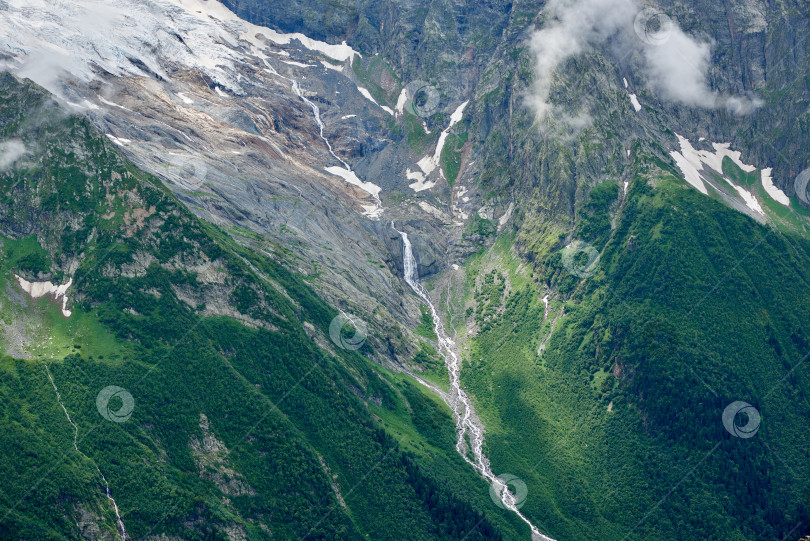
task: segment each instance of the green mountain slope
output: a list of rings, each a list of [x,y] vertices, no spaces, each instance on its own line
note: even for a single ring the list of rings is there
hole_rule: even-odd
[[[810,414],[808,359],[810,352],[810,242],[804,237],[763,225],[700,194],[658,168],[635,174],[626,198],[613,181],[596,186],[579,212],[572,237],[594,248],[568,260],[557,237],[525,228],[522,234],[554,249],[534,253],[534,265],[528,271],[506,237],[469,263],[466,301],[469,354],[463,378],[487,427],[487,447],[495,472],[516,475],[529,486],[523,512],[557,539],[715,539],[720,540],[797,539],[806,530],[809,471],[803,425]],[[723,410],[734,401],[746,401],[761,413],[761,424],[752,438],[733,437],[722,422]],[[585,266],[599,253],[599,258],[591,269]],[[548,311],[541,298],[550,295]]]
[[[16,539],[121,538],[112,498],[132,539],[529,539],[527,526],[492,501],[486,486],[456,452],[453,419],[443,402],[409,377],[369,362],[410,356],[430,382],[447,387],[428,310],[406,295],[400,239],[387,220],[406,224],[423,275],[463,356],[462,381],[485,428],[485,450],[495,473],[516,478],[521,513],[556,540],[795,540],[810,533],[807,445],[810,253],[807,210],[799,208],[793,182],[808,165],[808,20],[799,0],[634,3],[663,10],[687,34],[711,49],[704,83],[717,102],[708,107],[672,102],[653,86],[637,45],[624,52],[622,40],[641,38],[628,23],[626,35],[589,43],[555,68],[547,97],[557,114],[544,129],[530,104],[537,89],[539,59],[529,42],[536,31],[554,25],[548,5],[578,5],[544,0],[472,2],[382,0],[378,2],[223,0],[246,20],[336,43],[345,40],[359,51],[340,84],[360,87],[393,112],[408,85],[432,89],[438,102],[419,114],[362,113],[371,102],[334,91],[334,63],[280,62],[306,71],[306,108],[285,76],[282,92],[268,94],[273,127],[284,149],[320,145],[315,126],[335,152],[383,187],[384,220],[359,222],[348,208],[298,204],[303,191],[262,199],[240,186],[219,216],[234,227],[224,230],[197,219],[155,179],[136,169],[89,123],[67,115],[37,88],[0,75],[0,143],[17,139],[28,152],[0,174],[0,358],[1,475],[0,537]],[[719,185],[706,197],[685,184],[673,158],[678,133],[703,153],[725,142],[752,168],[748,173],[725,158],[718,171],[703,167],[704,180]],[[364,313],[378,331],[356,352],[330,335],[338,313],[318,296],[363,305],[354,291],[401,311]],[[445,141],[434,188],[414,191],[409,165],[431,155],[439,139]],[[16,278],[68,286],[65,318],[59,298],[30,299]],[[350,244],[360,237],[375,251],[346,251],[318,237],[327,229]],[[365,261],[335,282],[318,278],[322,270],[355,258]],[[776,201],[761,180],[764,167],[792,200],[789,209]],[[289,229],[260,215],[285,213],[321,227]],[[175,137],[149,123],[126,136],[159,140]],[[180,198],[197,210],[226,201],[190,192]],[[413,335],[406,338],[391,317],[411,306]],[[743,114],[734,114],[730,96],[759,104]],[[765,210],[756,213],[733,184],[750,192]],[[89,98],[113,78],[105,75],[87,86]],[[464,103],[462,119],[446,133],[450,114]],[[728,407],[749,404],[729,424]],[[122,98],[143,91],[124,82]],[[125,114],[109,125],[119,128],[132,122]],[[195,74],[213,95],[228,99]],[[320,163],[304,152],[306,167]]]
[[[0,134],[21,141],[28,152],[0,175],[2,343],[9,354],[0,362],[2,403],[0,537],[12,539],[113,539],[122,536],[101,475],[106,479],[130,539],[501,539],[524,535],[522,524],[492,505],[486,487],[453,451],[453,422],[446,407],[417,384],[368,362],[362,350],[342,349],[329,340],[330,325],[337,313],[282,264],[285,255],[266,242],[260,246],[271,258],[239,245],[221,231],[196,219],[155,180],[134,168],[85,120],[69,116],[39,88],[4,74],[0,79]],[[29,281],[68,283],[68,319],[49,295],[32,300],[18,285],[15,274]]]

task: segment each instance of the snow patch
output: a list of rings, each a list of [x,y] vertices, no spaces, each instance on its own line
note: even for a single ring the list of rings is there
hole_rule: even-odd
[[[638,99],[636,94],[630,93],[629,96],[632,105],[636,112],[640,112],[642,108],[642,107]]]
[[[745,189],[732,183],[726,179],[735,189],[743,199],[748,207],[752,210],[758,213],[763,216],[766,214],[752,193]]]
[[[344,71],[343,70],[343,65],[336,65],[324,60],[320,60],[320,64],[321,63],[323,67],[340,72]]]
[[[331,166],[324,168],[330,173],[340,177],[350,184],[357,186],[364,190],[376,198],[378,198],[381,188],[373,183],[361,181],[352,170],[338,166]]]
[[[70,317],[72,312],[67,309],[68,298],[66,294],[67,290],[72,284],[72,277],[67,283],[60,285],[55,285],[49,281],[45,282],[30,282],[15,274],[15,277],[20,287],[34,299],[39,298],[45,295],[52,295],[54,300],[62,299],[62,306],[61,311],[64,317]]]
[[[722,177],[729,185],[733,187],[743,200],[748,208],[765,217],[765,213],[753,193],[737,185],[723,174],[722,165],[724,158],[727,157],[744,172],[749,173],[756,171],[756,167],[741,162],[741,152],[730,150],[730,143],[712,143],[715,152],[696,150],[686,138],[676,134],[681,148],[680,152],[674,151],[670,153],[684,176],[687,182],[697,188],[701,193],[708,194],[701,172],[704,171],[704,166],[708,166]],[[766,183],[763,176],[763,185]]]
[[[287,45],[293,40],[297,40],[306,48],[310,50],[319,52],[332,59],[343,62],[347,60],[353,60],[354,56],[362,57],[362,55],[353,49],[344,41],[337,45],[330,44],[320,41],[312,39],[300,33],[286,34],[279,33],[267,28],[261,27],[256,27],[269,39],[277,44],[283,45]]]
[[[341,177],[347,182],[360,188],[367,192],[377,200],[376,205],[361,205],[364,215],[370,218],[379,218],[383,211],[379,195],[381,188],[373,183],[361,181],[351,169],[338,166],[331,166],[324,168],[331,174]]]
[[[378,103],[367,89],[359,86],[357,86],[358,90],[364,97],[372,102],[379,107],[393,116],[395,116],[394,112],[390,107],[383,106]]]
[[[499,228],[501,228],[507,223],[511,216],[514,210],[514,204],[515,203],[511,202],[505,213],[499,218],[498,223]]]
[[[724,158],[727,157],[744,172],[750,173],[755,171],[757,167],[741,162],[741,152],[730,150],[730,143],[712,143],[715,152],[696,150],[687,139],[676,133],[681,148],[680,152],[674,151],[670,153],[688,182],[705,194],[707,193],[700,172],[704,170],[704,166],[708,166],[722,176],[723,172],[722,165]],[[731,180],[725,179],[731,184]]]
[[[761,181],[764,189],[769,196],[779,203],[785,206],[790,206],[790,199],[783,191],[774,185],[772,177],[772,168],[766,168],[761,171]]]
[[[464,101],[451,115],[450,122],[447,128],[441,132],[436,148],[432,156],[428,155],[419,160],[417,164],[423,173],[407,171],[407,178],[418,181],[408,186],[416,191],[420,191],[433,186],[435,182],[424,188],[427,177],[439,167],[441,153],[452,128],[456,124],[462,119],[464,110],[470,101]],[[443,178],[443,173],[440,169],[440,173]]]
[[[755,171],[757,167],[746,164],[741,161],[741,152],[730,150],[730,143],[712,143],[715,152],[707,151],[699,151],[695,149],[688,140],[680,135],[676,134],[681,147],[681,154],[685,157],[699,170],[703,168],[703,164],[707,165],[722,176],[723,173],[722,164],[725,157],[730,158],[735,165],[745,172],[750,173]]]
[[[439,219],[444,219],[444,215],[441,210],[435,207],[424,201],[420,201],[418,205],[422,210],[430,214]]]
[[[463,117],[463,112],[467,105],[468,105],[469,101],[465,101],[452,113],[450,119],[450,123],[447,130],[451,128],[460,121]]]
[[[112,134],[106,133],[108,134],[105,134],[112,142],[119,146],[125,146],[123,145],[133,142],[129,139],[125,138],[118,138],[112,135]]]
[[[703,168],[703,164],[699,160],[695,160],[693,155],[689,153],[681,143],[682,152],[673,151],[669,153],[681,171],[684,178],[689,184],[705,195],[709,194],[703,182],[700,172]],[[692,148],[690,144],[688,148]],[[688,141],[685,143],[688,145]]]
[[[371,219],[377,219],[381,217],[384,210],[380,204],[374,205],[360,205],[363,209],[363,214],[367,217]]]
[[[193,100],[188,97],[182,92],[179,92],[175,94],[186,104],[193,104],[194,102]]]
[[[404,107],[408,100],[408,93],[407,88],[403,88],[397,100],[396,104],[395,109],[397,113],[397,116],[404,114]]]
[[[409,169],[406,170],[406,177],[410,180],[415,181],[408,186],[416,192],[420,192],[432,188],[437,183],[434,181],[427,181],[425,174],[418,171],[412,171]]]
[[[315,67],[314,65],[306,64],[294,61],[290,61],[282,60],[283,63],[293,66],[298,67],[302,67],[306,68],[311,67]]]

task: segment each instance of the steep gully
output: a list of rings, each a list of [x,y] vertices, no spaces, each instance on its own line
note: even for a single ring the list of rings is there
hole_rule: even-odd
[[[119,513],[119,509],[115,500],[112,496],[108,482],[106,478],[98,467],[89,457],[79,450],[78,445],[78,428],[70,416],[61,398],[61,396],[47,365],[44,366],[48,377],[54,389],[58,401],[74,431],[73,445],[75,450],[84,458],[93,463],[96,469],[104,483],[105,487],[106,496],[111,503],[116,516],[117,524],[120,531],[121,539],[125,541],[128,539],[124,524]]]
[[[390,226],[401,235],[403,245],[404,279],[413,290],[428,306],[431,312],[440,350],[445,360],[450,382],[450,392],[440,394],[453,411],[457,427],[457,439],[456,448],[460,455],[486,480],[490,483],[506,508],[517,514],[531,529],[533,541],[555,541],[540,532],[519,510],[514,496],[507,488],[506,484],[493,474],[488,459],[483,452],[484,428],[475,413],[470,399],[460,385],[460,361],[454,341],[447,334],[439,314],[427,291],[418,280],[417,265],[407,233],[396,230],[393,221]]]
[[[506,484],[492,472],[488,459],[483,451],[484,431],[483,425],[476,415],[471,402],[460,383],[460,360],[456,351],[456,345],[446,332],[439,314],[425,289],[418,280],[417,265],[407,233],[395,229],[393,220],[390,225],[402,238],[403,245],[404,279],[411,288],[429,307],[432,317],[440,351],[445,360],[450,380],[450,390],[448,394],[417,377],[418,381],[437,393],[453,411],[457,427],[457,439],[456,448],[460,455],[489,483],[506,508],[518,515],[531,528],[532,541],[556,541],[544,535],[518,509],[515,497],[508,489]],[[304,96],[297,81],[281,75],[265,60],[265,64],[270,72],[291,82],[293,92],[312,109],[314,119],[319,129],[319,134],[329,152],[343,167],[330,167],[326,170],[343,178],[349,182],[359,186],[369,192],[376,199],[376,207],[366,207],[366,215],[371,218],[377,218],[383,213],[377,185],[360,181],[347,163],[335,154],[330,143],[324,134],[324,127],[318,106]],[[465,102],[453,114],[450,126],[442,135],[446,137],[453,125],[459,121],[467,102]],[[440,147],[436,154],[440,154]]]

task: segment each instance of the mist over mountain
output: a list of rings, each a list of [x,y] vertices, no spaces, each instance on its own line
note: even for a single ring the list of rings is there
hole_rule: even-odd
[[[436,0],[73,0],[0,0],[0,398],[1,539],[219,539],[530,540],[798,540],[810,535],[810,471],[804,426],[810,415],[810,122],[810,13],[800,0],[741,0],[645,3],[635,0],[462,1]]]

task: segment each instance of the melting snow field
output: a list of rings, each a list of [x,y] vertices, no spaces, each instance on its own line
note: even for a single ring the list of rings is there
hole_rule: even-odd
[[[64,317],[70,317],[72,312],[66,308],[68,300],[66,293],[68,289],[72,284],[72,277],[66,284],[58,285],[53,284],[49,281],[45,282],[30,282],[15,274],[15,277],[20,287],[34,299],[47,295],[52,295],[55,300],[62,299],[62,304],[61,311]]]
[[[119,146],[124,146],[128,143],[129,143],[133,142],[129,139],[125,138],[118,138],[108,133],[109,134],[105,134],[112,142]]]
[[[379,218],[382,214],[383,210],[379,196],[381,189],[378,185],[360,180],[354,172],[349,167],[331,166],[324,168],[331,174],[341,177],[347,182],[360,188],[367,192],[376,199],[377,205],[363,205],[364,210],[363,214],[370,218]]]
[[[310,70],[317,65],[314,61],[306,64],[289,59],[289,53],[280,47],[296,45],[324,55],[331,61],[320,60],[325,69],[341,70],[359,54],[345,43],[334,45],[312,39],[300,33],[284,34],[243,21],[217,0],[72,0],[68,2],[52,2],[48,0],[4,0],[4,23],[0,28],[0,58],[5,54],[8,60],[0,60],[0,69],[5,68],[23,77],[29,77],[80,110],[99,109],[97,105],[77,95],[75,88],[64,84],[69,79],[82,85],[91,82],[101,70],[117,77],[139,77],[162,80],[172,87],[171,92],[183,106],[195,106],[195,101],[184,85],[171,78],[179,70],[194,70],[213,83],[210,87],[224,100],[247,95],[239,65],[256,57],[265,63],[267,71],[290,81],[296,94],[311,107],[322,138],[333,152],[325,137],[319,110],[305,95],[294,80],[279,74],[268,61],[273,61],[304,70]],[[467,101],[458,107],[451,117],[449,126],[441,133],[434,153],[418,161],[416,171],[407,171],[408,184],[416,192],[432,188],[436,182],[428,177],[439,168],[441,153],[451,129],[462,117]],[[380,216],[379,186],[360,179],[343,160],[335,156],[343,167],[328,167],[327,171],[369,192],[378,202],[374,207],[364,205],[364,214],[372,218]],[[392,116],[402,115],[409,97],[406,89],[400,94],[395,110],[377,102],[367,88],[357,87],[360,94]],[[124,147],[132,142],[113,133],[108,135],[115,144]],[[102,103],[125,109],[121,105],[106,102],[102,96],[97,96]]]
[[[52,2],[48,0],[4,0],[3,23],[0,27],[0,51],[13,59],[0,62],[0,69],[7,68],[21,76],[30,78],[81,110],[99,108],[85,99],[80,103],[72,103],[63,82],[68,76],[84,83],[92,81],[99,69],[119,77],[158,77],[171,82],[170,72],[179,67],[197,70],[216,83],[213,89],[221,98],[230,98],[228,91],[241,96],[239,64],[250,54],[267,62],[266,52],[288,57],[288,52],[272,48],[298,41],[304,48],[320,53],[337,62],[351,61],[358,53],[345,43],[334,45],[311,39],[301,34],[284,34],[243,21],[219,2],[202,0],[72,0],[68,2]],[[345,163],[339,160],[350,171],[333,173],[364,189],[379,200],[379,188],[372,184],[361,182]],[[305,97],[292,79],[293,91],[312,107],[323,139],[323,127],[317,107]],[[195,102],[183,92],[174,93],[187,106]],[[116,145],[123,146],[131,141],[107,134]],[[283,59],[284,64],[305,68],[314,66]],[[366,89],[359,89],[364,96],[373,99]],[[269,66],[271,72],[280,75]]]
[[[754,166],[746,164],[741,160],[741,152],[730,150],[730,143],[712,143],[714,152],[706,150],[696,150],[688,140],[680,135],[676,134],[680,145],[680,151],[674,151],[670,153],[687,182],[702,193],[708,195],[706,182],[714,187],[709,179],[704,176],[707,167],[720,175],[737,193],[745,203],[748,208],[761,216],[766,215],[760,203],[752,192],[736,184],[724,175],[722,166],[724,158],[728,158],[745,173],[753,173],[758,169]],[[789,206],[790,201],[786,194],[774,185],[771,177],[772,169],[762,169],[761,174],[762,187],[769,196],[782,205]]]
[[[430,174],[438,168],[441,176],[443,177],[443,173],[439,167],[441,153],[452,128],[456,124],[463,118],[463,112],[470,101],[465,101],[452,113],[448,127],[440,134],[434,154],[423,157],[417,164],[422,172],[416,171],[406,170],[406,175],[409,180],[415,180],[408,186],[416,192],[418,192],[434,187],[436,182],[427,180]]]

